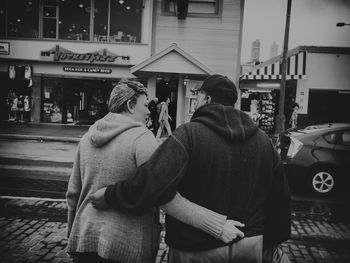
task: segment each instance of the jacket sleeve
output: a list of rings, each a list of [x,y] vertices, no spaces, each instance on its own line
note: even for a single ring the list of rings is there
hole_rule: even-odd
[[[171,201],[160,207],[163,211],[180,221],[184,223],[192,226],[198,228],[203,231],[218,239],[219,239],[222,233],[227,217],[201,206],[194,203],[183,197],[177,192],[175,196]]]
[[[271,187],[266,209],[266,220],[264,232],[264,248],[271,247],[282,243],[287,240],[291,238],[291,196],[289,187],[287,179],[285,174],[283,165],[280,157],[278,153],[275,148],[271,144],[273,155],[274,164],[272,178]]]
[[[159,206],[168,202],[175,196],[179,182],[184,174],[186,173],[188,161],[188,152],[185,146],[187,143],[179,128],[174,134],[161,144],[151,157],[148,162],[137,168],[135,174],[126,181],[121,181],[108,187],[105,192],[105,199],[108,205],[121,211],[136,214],[144,214],[151,208],[155,206]]]
[[[67,236],[69,237],[74,220],[77,208],[82,186],[81,180],[80,161],[80,145],[78,145],[73,166],[72,172],[69,180],[68,187],[66,194],[67,205],[68,209],[68,215],[67,213],[68,219],[67,221],[68,225],[68,229]]]

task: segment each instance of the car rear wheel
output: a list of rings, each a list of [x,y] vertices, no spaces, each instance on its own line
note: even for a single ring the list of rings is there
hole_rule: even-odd
[[[313,171],[313,172],[310,177],[310,181],[309,183],[312,191],[317,194],[320,195],[329,195],[335,192],[335,173],[331,169],[323,168],[324,169],[320,168],[318,169]]]

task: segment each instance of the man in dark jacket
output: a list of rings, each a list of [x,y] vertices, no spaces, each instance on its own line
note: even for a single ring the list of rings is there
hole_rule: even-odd
[[[247,114],[234,108],[237,97],[237,91],[233,82],[226,77],[219,75],[212,75],[206,79],[200,89],[195,91],[197,95],[197,108],[190,122],[182,125],[159,147],[146,164],[138,168],[134,176],[129,181],[123,181],[96,192],[91,199],[96,206],[106,202],[109,206],[125,212],[141,214],[152,207],[161,205],[171,200],[177,191],[191,201],[236,220],[245,223],[245,239],[235,239],[232,243],[226,244],[197,229],[183,223],[170,216],[166,216],[166,242],[170,248],[168,262],[262,262],[262,236],[264,236],[264,247],[269,248],[290,238],[290,193],[280,158],[267,135],[256,126]]]

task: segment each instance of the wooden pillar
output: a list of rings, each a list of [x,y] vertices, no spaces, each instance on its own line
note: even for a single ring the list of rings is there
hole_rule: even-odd
[[[40,123],[41,119],[41,87],[42,85],[40,76],[33,76],[32,79],[33,83],[32,88],[31,102],[31,106],[30,121],[34,123]]]
[[[184,84],[183,86],[184,77],[181,75],[179,75],[178,80],[178,86],[177,99],[177,103],[176,122],[176,127],[180,126],[183,122],[184,115],[183,113],[184,93]]]
[[[147,85],[148,95],[149,100],[150,100],[156,97],[156,76],[152,75],[151,77],[150,75],[147,81]]]

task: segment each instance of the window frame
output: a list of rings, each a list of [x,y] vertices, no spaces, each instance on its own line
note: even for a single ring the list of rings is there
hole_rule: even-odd
[[[208,13],[193,13],[189,12],[187,13],[187,17],[209,18],[220,18],[222,17],[223,7],[223,0],[213,0],[216,2],[216,6],[217,12],[212,14]],[[170,0],[162,0],[161,5],[161,15],[164,16],[176,16],[176,12],[167,11],[166,8],[166,1],[172,1]],[[203,2],[204,3],[208,3],[208,1],[193,1],[189,0],[189,2],[194,2],[199,3]],[[174,3],[177,0],[173,0]]]
[[[58,40],[59,30],[59,9],[58,5],[54,6],[55,5],[45,5],[42,1],[39,7],[39,32],[40,38],[38,39],[47,40]],[[44,37],[44,19],[51,19],[56,21],[56,34],[55,38],[48,38]],[[44,8],[46,7],[55,7],[56,11],[56,15],[55,18],[46,18],[44,15]]]
[[[142,40],[143,30],[143,25],[142,25],[144,13],[144,3],[140,0],[141,6],[141,12],[140,16],[141,22],[139,30],[140,32],[140,37],[139,41],[131,42],[133,41],[127,42],[111,42],[111,1],[113,0],[108,0],[108,4],[107,31],[107,41],[94,41],[94,27],[95,23],[94,14],[95,4],[97,0],[89,0],[91,8],[90,16],[89,21],[90,26],[89,33],[89,38],[86,40],[79,39],[81,40],[60,39],[60,27],[59,23],[60,19],[60,8],[58,0],[54,0],[48,3],[45,3],[45,0],[38,0],[38,15],[37,19],[38,23],[38,38],[24,37],[17,37],[13,36],[9,37],[8,32],[8,0],[2,0],[5,4],[4,3],[5,9],[5,35],[0,37],[5,39],[38,40],[48,41],[81,42],[101,43],[108,44],[127,44],[132,45],[139,44],[143,44]],[[55,21],[56,30],[55,37],[49,38],[44,36],[44,23],[45,19],[49,19]],[[44,11],[45,7],[54,7],[56,11],[56,17],[44,17]],[[52,3],[56,1],[56,4]]]
[[[322,135],[323,139],[329,144],[335,145],[339,144],[340,133],[337,131],[331,131],[333,132],[328,132]],[[328,135],[329,136],[333,135],[334,133],[335,138],[332,140],[328,139]]]
[[[341,145],[348,147],[350,146],[350,144],[345,144],[343,140],[343,137],[344,133],[350,133],[350,130],[343,130],[341,133],[340,137],[339,135],[340,139],[339,142],[340,140]]]

